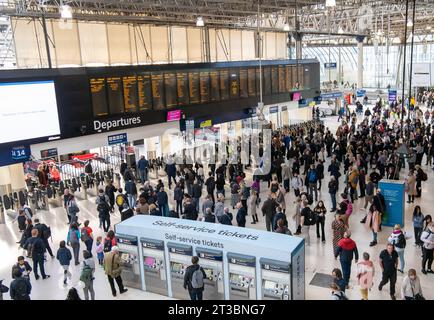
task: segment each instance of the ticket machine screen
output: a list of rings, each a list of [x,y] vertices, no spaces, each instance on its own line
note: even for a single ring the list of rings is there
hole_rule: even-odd
[[[122,255],[120,256],[121,260],[124,264],[130,264],[134,263],[136,258],[134,254],[130,254],[130,253],[125,252],[120,254]]]
[[[153,268],[154,267],[156,263],[156,259],[152,257],[145,257],[144,260],[144,265],[149,268]]]
[[[213,280],[213,270],[208,268],[204,268],[205,274],[206,274],[206,278],[210,280]]]
[[[182,264],[180,263],[172,263],[172,271],[178,273],[182,270]]]
[[[277,288],[277,284],[275,282],[267,280],[265,280],[264,285],[264,289],[271,290],[275,289]]]
[[[253,278],[236,274],[231,274],[230,277],[230,283],[236,286],[247,288],[254,285]]]

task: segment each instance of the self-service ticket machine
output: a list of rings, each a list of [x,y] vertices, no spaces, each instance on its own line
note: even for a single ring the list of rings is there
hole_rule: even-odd
[[[290,292],[291,276],[291,267],[289,262],[278,261],[262,258],[260,260],[261,269],[262,289],[262,300],[290,300],[291,298]]]
[[[204,300],[224,300],[224,294],[223,271],[223,252],[209,249],[201,248],[196,248],[196,252],[198,257],[200,258],[199,263],[204,270],[207,276],[204,280],[204,284],[205,286],[203,296]]]
[[[187,245],[183,245],[169,242],[167,245],[169,253],[170,272],[171,278],[172,297],[179,299],[190,299],[188,291],[183,288],[184,278],[185,273],[187,268],[191,265],[192,251],[192,246]]]
[[[256,291],[256,261],[254,256],[249,256],[238,254],[232,253],[228,253],[227,255],[229,270],[229,300],[257,300]]]
[[[147,291],[167,296],[168,295],[167,286],[166,271],[165,266],[164,241],[142,238],[141,239],[143,257],[144,277],[145,282],[146,290]]]
[[[117,241],[117,245],[119,249],[119,254],[121,259],[122,267],[122,274],[121,274],[124,285],[128,286],[133,288],[142,289],[140,271],[138,259],[138,240],[136,236],[120,235],[117,234],[116,237]]]

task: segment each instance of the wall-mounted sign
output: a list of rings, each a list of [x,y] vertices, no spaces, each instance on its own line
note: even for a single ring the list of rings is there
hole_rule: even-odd
[[[108,145],[112,145],[126,143],[128,142],[127,137],[127,133],[120,133],[122,134],[112,135],[108,136]]]
[[[329,69],[336,69],[337,67],[337,63],[335,62],[330,62],[328,63],[324,63],[324,68]]]
[[[172,110],[167,112],[167,122],[175,121],[179,121],[181,118],[181,110]]]
[[[200,124],[200,128],[202,128],[211,127],[212,125],[212,120],[209,119],[209,120],[202,121]]]
[[[17,147],[12,147],[11,152],[11,158],[16,161],[19,160],[28,160],[30,156],[30,150],[29,146],[15,146]]]
[[[41,157],[42,159],[47,158],[54,157],[58,156],[58,149],[56,148],[49,148],[51,149],[41,150]]]
[[[322,93],[321,96],[322,100],[333,99],[337,99],[342,97],[342,92],[332,92],[328,93]]]
[[[388,101],[391,102],[396,102],[397,100],[397,90],[389,90],[388,93]]]
[[[270,114],[277,113],[278,113],[279,109],[279,108],[278,106],[274,106],[269,108],[269,112]]]
[[[362,90],[357,90],[356,92],[356,96],[359,97],[364,97],[366,93],[366,90],[360,89]]]

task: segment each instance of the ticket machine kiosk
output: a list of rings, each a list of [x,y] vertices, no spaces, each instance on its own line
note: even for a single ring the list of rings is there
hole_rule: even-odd
[[[124,285],[128,286],[133,288],[142,289],[140,271],[138,259],[138,238],[134,236],[123,235],[117,234],[116,237],[117,241],[117,245],[119,249],[119,254],[121,259],[122,269],[122,274],[121,274]]]
[[[167,288],[167,283],[165,266],[164,241],[142,238],[141,239],[143,257],[142,260],[143,264],[145,285],[147,291],[167,296],[168,295]]]
[[[202,297],[206,300],[224,300],[223,266],[223,252],[209,249],[202,248],[196,247],[196,255],[200,258],[199,263],[204,270],[207,276],[204,280],[205,289]]]
[[[291,267],[289,262],[279,261],[262,258],[260,260],[261,269],[262,289],[262,300],[290,300],[291,298],[290,294],[291,274]]]
[[[170,275],[171,279],[172,297],[179,299],[190,299],[188,292],[188,290],[183,289],[184,277],[187,268],[191,265],[192,251],[192,246],[187,245],[183,245],[169,242],[167,245],[169,253]]]
[[[229,300],[257,300],[256,291],[256,260],[254,256],[249,256],[238,254],[232,253],[228,253],[227,255],[229,271]]]

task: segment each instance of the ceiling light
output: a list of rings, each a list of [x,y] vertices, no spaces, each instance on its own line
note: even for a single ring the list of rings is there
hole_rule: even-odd
[[[377,32],[378,37],[379,36],[382,36],[383,34],[383,32],[380,28]]]
[[[408,20],[407,25],[407,27],[412,27],[413,25],[413,21],[412,20]]]
[[[62,5],[60,8],[61,18],[64,19],[71,19],[72,17],[72,8],[68,5]]]
[[[204,22],[202,17],[197,17],[196,26],[199,27],[204,27]]]
[[[325,6],[328,7],[335,7],[336,5],[336,1],[334,0],[326,0]]]
[[[285,23],[283,27],[283,30],[286,31],[290,31],[290,27],[288,23]]]
[[[427,25],[426,28],[427,30],[431,30],[432,27],[429,25]]]
[[[338,31],[339,34],[343,34],[344,32],[344,31],[340,25]]]

